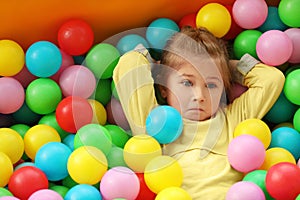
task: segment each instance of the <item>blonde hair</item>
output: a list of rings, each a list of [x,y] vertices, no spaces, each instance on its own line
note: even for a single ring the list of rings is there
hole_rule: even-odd
[[[216,63],[221,76],[223,80],[224,87],[227,94],[229,92],[232,84],[232,73],[231,68],[229,64],[229,57],[225,43],[220,39],[216,37],[205,28],[198,28],[184,27],[181,31],[173,35],[168,41],[162,53],[161,60],[161,64],[175,68],[180,65],[180,63],[184,61],[189,61],[185,58],[190,58],[194,56],[206,58],[209,57],[213,59]]]

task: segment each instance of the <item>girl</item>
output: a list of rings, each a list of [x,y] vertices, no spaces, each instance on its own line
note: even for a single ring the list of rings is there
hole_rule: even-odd
[[[233,137],[234,128],[242,121],[249,118],[262,118],[272,106],[282,91],[285,76],[276,68],[260,63],[249,55],[243,56],[240,61],[229,61],[229,57],[224,44],[205,29],[183,28],[180,32],[173,35],[167,43],[163,51],[160,64],[152,66],[148,58],[149,54],[146,49],[139,49],[124,54],[115,69],[113,77],[121,103],[133,134],[146,134],[145,123],[148,114],[154,107],[159,105],[155,93],[155,85],[158,85],[159,92],[165,103],[177,109],[183,117],[184,125],[183,132],[177,140],[163,147],[163,153],[176,158],[182,167],[184,176],[182,188],[189,192],[193,200],[207,199],[216,200],[225,199],[226,193],[232,184],[242,179],[242,174],[234,170],[230,165],[227,159],[227,147]],[[247,86],[248,90],[228,105],[226,98],[232,87],[233,81]]]

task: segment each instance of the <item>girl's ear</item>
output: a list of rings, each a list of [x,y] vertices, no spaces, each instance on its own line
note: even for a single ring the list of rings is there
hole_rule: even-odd
[[[164,86],[160,85],[158,86],[161,96],[161,97],[165,99],[167,96],[167,90]]]

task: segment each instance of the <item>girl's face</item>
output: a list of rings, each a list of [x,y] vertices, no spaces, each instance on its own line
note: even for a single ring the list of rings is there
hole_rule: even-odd
[[[180,66],[176,67],[177,71],[173,70],[167,75],[165,85],[160,90],[162,97],[164,97],[169,105],[174,107],[181,113],[182,117],[191,120],[196,121],[200,121],[208,119],[217,112],[224,89],[222,78],[216,66],[213,62],[209,61],[201,61],[200,64],[199,69],[195,67],[191,64],[187,62],[183,62]]]

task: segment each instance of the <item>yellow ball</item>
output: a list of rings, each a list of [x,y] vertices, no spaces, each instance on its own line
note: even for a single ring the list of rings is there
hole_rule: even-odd
[[[177,160],[169,156],[162,155],[154,158],[147,164],[145,170],[144,175],[144,179],[146,184],[151,191],[157,194],[161,191],[169,187],[180,187],[182,183],[183,179],[183,172],[181,167],[177,161]]]
[[[6,154],[11,160],[11,161],[13,164],[19,161],[21,158],[24,152],[24,144],[23,139],[18,132],[12,129],[8,128],[0,128],[0,152],[2,152]]]
[[[165,189],[164,189],[158,193],[155,199],[156,200],[171,200],[169,199],[176,200],[192,200],[192,199],[189,193],[183,189],[179,187],[169,187]]]
[[[107,113],[105,108],[99,101],[92,99],[88,99],[88,101],[92,108],[93,112],[93,116],[91,124],[92,123],[97,123],[95,124],[105,125],[107,120]]]
[[[25,55],[23,50],[21,46],[17,43],[11,40],[0,40],[0,76],[13,76],[20,72],[22,69],[24,65],[25,61]]]
[[[33,160],[35,159],[35,156],[38,150],[45,144],[49,142],[61,142],[61,139],[59,133],[52,127],[48,125],[44,124],[40,124],[32,127],[25,133],[24,140],[25,152],[27,156]]]
[[[196,25],[199,29],[199,27],[204,27],[217,37],[220,38],[224,36],[230,30],[231,24],[231,16],[228,10],[222,5],[218,3],[209,3],[201,7],[196,16]]]
[[[281,162],[287,162],[291,163],[296,164],[296,161],[293,155],[287,150],[283,148],[278,147],[274,147],[267,150],[266,153],[265,159],[260,169],[264,170],[268,170],[269,169],[274,165]]]
[[[236,137],[245,134],[251,135],[257,137],[264,145],[264,146],[266,150],[269,146],[271,142],[271,131],[267,124],[261,120],[259,119],[251,118],[253,119],[248,119],[243,121],[237,125],[234,131],[234,137]]]
[[[137,135],[132,137],[128,140],[124,146],[124,152],[123,150],[124,159],[125,163],[134,171],[143,173],[148,162],[154,158],[158,156],[162,155],[162,152],[160,144],[152,137],[148,135],[143,134],[141,135]]]
[[[3,187],[7,185],[11,176],[13,172],[13,165],[10,158],[4,153],[0,151],[0,164],[1,168],[0,173],[0,187]]]
[[[67,167],[69,174],[74,181],[80,184],[88,184],[93,185],[99,182],[102,178],[108,168],[107,160],[103,152],[97,148],[92,146],[81,146],[72,152],[68,160]]]

